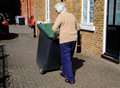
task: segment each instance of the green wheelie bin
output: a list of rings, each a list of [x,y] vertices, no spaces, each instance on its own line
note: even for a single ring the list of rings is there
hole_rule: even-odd
[[[37,63],[40,70],[40,73],[43,74],[49,71],[51,71],[58,70],[60,67],[60,53],[59,40],[57,39],[55,39],[55,34],[52,30],[52,24],[50,23],[40,23],[38,24],[37,25],[38,29],[39,27],[40,33],[38,42],[37,57]]]

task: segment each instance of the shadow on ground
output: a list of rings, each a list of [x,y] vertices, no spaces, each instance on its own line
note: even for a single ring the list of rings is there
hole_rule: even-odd
[[[73,63],[73,69],[74,75],[76,73],[77,69],[80,69],[84,64],[85,60],[77,58],[78,57],[74,57],[72,61]]]
[[[14,33],[4,34],[5,33],[0,33],[0,40],[7,40],[14,39],[18,37],[18,34]]]
[[[72,60],[73,66],[73,72],[75,76],[76,71],[81,68],[84,64],[85,60],[77,58],[78,57],[74,57]],[[49,72],[60,70],[62,69],[60,68],[56,68],[58,69],[53,69],[51,70],[47,69],[46,71],[40,70],[41,75],[42,74],[45,74]]]

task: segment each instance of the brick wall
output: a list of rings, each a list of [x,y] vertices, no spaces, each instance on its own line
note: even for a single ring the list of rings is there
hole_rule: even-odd
[[[26,25],[28,21],[28,19],[29,19],[32,14],[33,16],[35,12],[34,11],[34,7],[35,3],[34,5],[34,0],[20,0],[21,4],[21,16],[24,16],[26,20]]]
[[[65,1],[68,11],[74,14],[78,20],[78,22],[80,22],[81,12],[81,0],[65,0],[64,3]]]
[[[34,4],[35,2],[35,15],[37,20],[45,21],[45,0],[35,0]],[[57,15],[54,8],[55,3],[59,1],[60,0],[50,0],[50,14],[51,22],[54,22]]]
[[[51,14],[50,12],[51,22],[55,23],[54,22],[57,16],[57,14],[54,7],[57,2],[59,2],[59,0],[51,0],[50,3],[50,10]]]
[[[95,11],[94,16],[94,23],[96,28],[95,37],[95,44],[94,42],[95,46],[95,49],[98,53],[99,54],[103,53],[102,52],[103,45],[102,47],[103,43],[103,30],[104,16],[104,1],[102,0],[95,0],[95,8],[94,13]]]
[[[102,49],[103,45],[102,47],[103,43],[103,25],[104,19],[103,21],[104,13],[104,4],[103,0],[95,0],[94,13],[94,25],[96,30],[94,31],[96,32],[87,32],[83,31],[81,32],[82,36],[82,41],[81,39],[82,43],[82,53],[90,56],[100,56],[102,53]]]
[[[35,7],[35,15],[37,20],[41,20],[44,21],[45,19],[45,0],[36,0],[34,1]]]

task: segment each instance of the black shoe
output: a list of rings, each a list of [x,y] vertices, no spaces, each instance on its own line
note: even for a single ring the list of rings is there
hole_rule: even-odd
[[[60,75],[65,78],[66,78],[65,74],[61,72]]]
[[[36,38],[36,35],[33,35],[34,38]]]
[[[43,75],[46,74],[46,70],[45,72],[43,69],[38,70],[41,72],[39,73]]]
[[[71,84],[75,84],[75,80],[71,80],[65,79],[65,82]]]

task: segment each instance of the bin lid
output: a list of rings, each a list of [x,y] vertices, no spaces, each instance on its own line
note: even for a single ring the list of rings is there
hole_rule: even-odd
[[[55,34],[52,30],[52,23],[39,23],[41,24],[37,24],[37,26],[39,29],[40,30],[49,38],[53,38],[51,39],[55,38]]]

